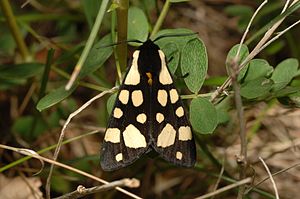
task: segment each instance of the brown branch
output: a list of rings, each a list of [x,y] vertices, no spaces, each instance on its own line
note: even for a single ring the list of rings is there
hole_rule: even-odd
[[[58,197],[54,199],[75,199],[89,195],[94,193],[107,191],[113,189],[117,187],[124,187],[135,188],[140,186],[140,184],[139,180],[132,178],[134,179],[130,179],[127,178],[120,180],[112,182],[111,182],[108,184],[93,187],[89,188],[85,188],[84,186],[80,185],[77,188],[77,190],[59,197]]]
[[[244,179],[246,177],[247,165],[247,146],[246,129],[246,125],[244,117],[244,111],[241,97],[240,92],[240,86],[237,80],[238,75],[239,71],[239,64],[238,66],[239,61],[238,59],[234,59],[229,65],[230,65],[229,69],[231,72],[231,77],[233,85],[234,94],[235,102],[237,113],[237,115],[240,127],[240,153],[237,157],[237,162],[240,168],[240,180]],[[241,185],[238,194],[238,199],[242,199],[245,191],[245,185]]]

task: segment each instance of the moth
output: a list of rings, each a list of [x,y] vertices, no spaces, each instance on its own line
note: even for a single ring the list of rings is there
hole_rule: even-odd
[[[196,158],[196,149],[191,126],[181,100],[178,92],[174,85],[173,79],[167,66],[164,52],[151,40],[147,39],[133,54],[132,64],[129,68],[121,85],[110,117],[103,141],[101,153],[101,166],[103,170],[109,171],[121,168],[131,164],[145,153],[151,150],[155,150],[161,157],[167,161],[180,166],[191,167],[195,164]]]

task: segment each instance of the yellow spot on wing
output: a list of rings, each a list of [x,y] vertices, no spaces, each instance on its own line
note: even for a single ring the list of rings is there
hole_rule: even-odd
[[[165,148],[174,144],[175,143],[176,131],[173,127],[173,126],[168,123],[163,129],[159,135],[157,139],[157,146],[160,147]]]
[[[184,141],[192,140],[192,135],[191,128],[188,126],[181,126],[178,131],[179,133],[179,140]]]
[[[177,151],[176,154],[176,158],[179,160],[181,160],[183,155],[181,152]]]
[[[104,139],[106,142],[119,143],[120,143],[120,130],[117,128],[108,128],[106,131]]]
[[[137,148],[146,147],[147,145],[145,137],[141,134],[141,133],[134,125],[130,124],[131,125],[128,125],[123,133],[124,143],[125,141],[125,146],[129,147],[130,148]]]
[[[118,162],[122,160],[123,160],[123,154],[122,153],[118,153],[115,157],[116,161]]]

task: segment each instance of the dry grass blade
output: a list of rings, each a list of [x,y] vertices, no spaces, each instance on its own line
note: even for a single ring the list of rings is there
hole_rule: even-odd
[[[53,160],[57,160],[58,155],[61,148],[67,126],[70,123],[71,119],[81,112],[83,110],[89,106],[92,102],[100,98],[109,93],[113,93],[118,87],[113,87],[112,89],[104,91],[100,93],[88,101],[84,104],[78,109],[69,115],[69,116],[62,128],[60,135],[55,152],[53,158]],[[51,165],[48,176],[46,186],[47,193],[50,193],[51,175],[52,177],[53,167],[55,166]]]
[[[49,159],[39,155],[36,153],[30,152],[33,150],[26,150],[18,148],[0,144],[0,148],[6,149],[28,156],[50,163],[50,164],[58,166],[69,170],[79,174],[87,177],[104,184],[108,184],[110,183],[106,181],[93,175],[75,168],[65,164]],[[131,197],[136,199],[140,199],[141,197],[138,196],[119,187],[116,187],[116,191],[117,190]]]
[[[300,163],[298,163],[296,164],[291,166],[287,168],[281,170],[277,172],[272,174],[272,176],[275,176],[283,173],[289,170],[300,166]],[[245,193],[247,194],[248,193],[252,190],[260,185],[264,182],[268,180],[270,177],[271,176],[268,176],[266,177],[257,183],[253,186],[248,189]]]
[[[130,179],[127,178],[120,180],[112,182],[111,182],[108,184],[100,186],[97,186],[89,188],[85,188],[84,186],[80,185],[77,188],[77,190],[59,197],[55,198],[56,199],[73,199],[83,197],[93,193],[102,192],[113,189],[117,187],[121,187],[124,186],[128,187],[133,188],[139,187],[140,183],[139,180],[135,179]]]
[[[211,197],[219,194],[234,188],[240,186],[251,182],[251,178],[248,178],[244,179],[235,183],[229,185],[221,188],[215,191],[204,195],[196,198],[194,199],[203,199]]]
[[[276,199],[280,199],[279,196],[278,192],[277,187],[274,180],[272,175],[268,167],[264,161],[260,156],[259,158],[260,160],[263,164],[269,176],[273,186],[275,193]]]

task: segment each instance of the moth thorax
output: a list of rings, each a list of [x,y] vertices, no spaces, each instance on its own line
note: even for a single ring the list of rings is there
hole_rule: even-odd
[[[146,75],[146,73],[151,73],[153,77],[158,76],[159,73],[161,69],[161,66],[162,62],[160,58],[159,54],[157,50],[146,50],[142,51],[141,49],[138,59],[138,69],[140,73],[141,74]]]

